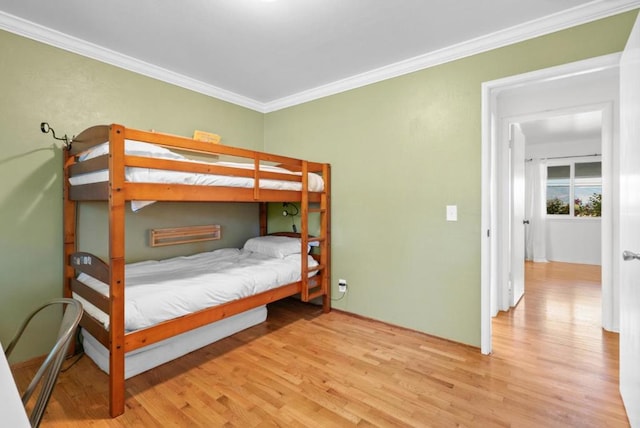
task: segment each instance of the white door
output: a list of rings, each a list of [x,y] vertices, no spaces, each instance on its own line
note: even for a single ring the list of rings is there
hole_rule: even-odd
[[[510,127],[511,161],[511,170],[512,174],[511,181],[512,188],[511,193],[512,216],[511,217],[511,272],[510,279],[511,283],[509,297],[510,306],[515,306],[524,294],[525,288],[524,270],[525,248],[525,137],[518,123],[512,123]]]
[[[620,74],[621,97],[620,102],[620,210],[620,245],[625,252],[628,260],[620,262],[620,389],[630,423],[634,427],[640,427],[640,259],[640,200],[640,18],[638,18],[621,59]]]

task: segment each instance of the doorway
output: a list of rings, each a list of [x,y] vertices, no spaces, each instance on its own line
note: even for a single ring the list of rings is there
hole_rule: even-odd
[[[614,271],[611,258],[612,250],[615,245],[613,225],[613,202],[617,194],[617,184],[613,179],[615,142],[618,136],[614,134],[618,100],[618,70],[619,54],[601,57],[504,79],[483,84],[483,195],[482,221],[484,237],[482,247],[482,290],[481,351],[486,354],[491,352],[491,319],[500,310],[507,310],[516,299],[508,299],[513,288],[512,251],[514,233],[517,220],[512,219],[512,161],[508,143],[511,124],[547,119],[561,111],[572,114],[599,111],[602,116],[602,150],[603,176],[610,177],[603,184],[603,192],[611,197],[603,200],[602,237],[602,301],[603,327],[609,330],[617,331],[617,303],[614,297],[613,282]]]
[[[515,129],[511,132],[511,255],[509,304],[512,308],[524,294],[523,260],[542,264],[550,261],[601,266],[602,260],[602,234],[601,225],[603,190],[602,158],[603,112],[608,107],[584,106],[578,109],[545,111],[517,119],[509,119],[510,126]],[[612,177],[605,177],[608,182]]]
[[[602,111],[598,108],[591,110],[586,106],[579,111],[575,109],[540,112],[522,117],[508,119],[511,160],[511,261],[507,311],[516,313],[515,318],[527,318],[527,323],[542,323],[545,329],[551,327],[543,323],[547,319],[555,320],[554,329],[570,329],[560,335],[580,340],[591,337],[602,325],[601,270],[602,248],[601,242],[602,184]],[[532,306],[543,305],[548,312],[540,320],[529,312]],[[589,281],[579,281],[585,272],[589,272]]]

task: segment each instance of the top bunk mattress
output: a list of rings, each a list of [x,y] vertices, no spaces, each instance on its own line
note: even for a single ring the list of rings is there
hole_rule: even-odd
[[[165,183],[210,186],[221,186],[250,188],[254,187],[254,178],[244,177],[176,171],[150,168],[125,167],[125,181],[141,183]],[[215,165],[219,166],[253,170],[255,165],[248,163],[222,162],[206,162],[193,160],[164,148],[153,144],[129,140],[125,140],[125,154],[130,155]],[[69,177],[69,181],[72,186],[108,181],[108,170],[102,170]],[[285,190],[300,191],[302,187],[301,182],[297,181],[266,179],[260,179],[260,189]],[[109,143],[102,143],[91,148],[78,156],[79,163],[109,153]],[[324,182],[320,175],[313,173],[308,173],[308,190],[314,192],[321,192],[324,188]],[[273,172],[301,176],[300,172],[293,172],[283,168],[267,165],[260,165],[260,171]]]
[[[246,297],[301,280],[301,256],[298,246],[297,254],[288,254],[282,253],[275,256],[259,250],[251,251],[246,247],[242,249],[228,248],[187,256],[127,264],[125,268],[125,331],[133,331],[210,307]],[[78,280],[104,295],[109,296],[109,286],[85,273],[80,273]],[[107,315],[78,295],[74,294],[88,312],[108,329],[110,320]],[[308,267],[317,266],[317,262],[308,254]],[[310,272],[309,277],[316,273]]]

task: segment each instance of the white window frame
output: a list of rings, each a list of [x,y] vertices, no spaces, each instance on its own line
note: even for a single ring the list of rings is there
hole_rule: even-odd
[[[546,214],[547,218],[552,219],[570,219],[580,221],[589,221],[598,220],[602,217],[591,217],[575,216],[575,209],[574,205],[575,197],[575,163],[582,163],[599,162],[602,164],[602,156],[584,156],[580,157],[570,157],[554,159],[547,159],[547,167],[560,166],[569,166],[570,168],[569,186],[570,190],[569,209],[569,214]]]

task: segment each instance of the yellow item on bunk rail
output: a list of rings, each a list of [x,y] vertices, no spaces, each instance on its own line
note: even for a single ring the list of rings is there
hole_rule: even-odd
[[[207,142],[215,144],[219,144],[221,139],[220,135],[203,131],[195,130],[193,135],[193,139],[198,141]]]

